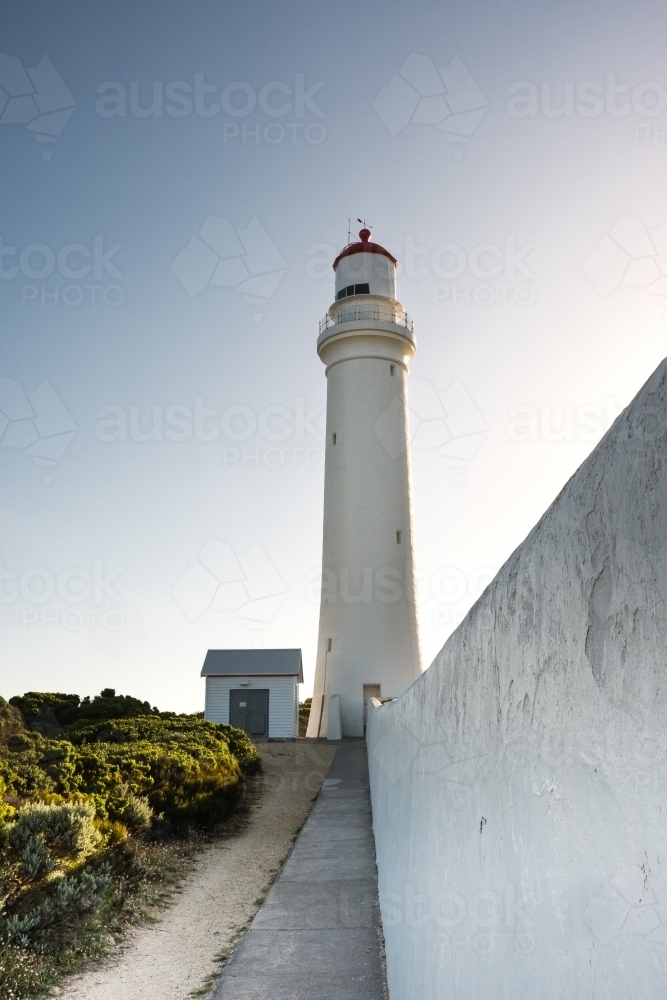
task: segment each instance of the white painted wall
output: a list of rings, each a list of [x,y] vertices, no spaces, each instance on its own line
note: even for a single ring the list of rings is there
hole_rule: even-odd
[[[361,319],[332,326],[319,337],[318,352],[328,369],[323,536],[323,579],[316,670],[308,736],[328,735],[327,705],[331,696],[340,694],[343,736],[363,736],[363,685],[379,684],[384,698],[400,695],[419,675],[421,666],[416,609],[414,601],[413,525],[407,409],[407,370],[416,347],[412,332],[396,323]]]
[[[206,683],[205,718],[211,722],[229,724],[229,692],[234,689],[269,689],[269,738],[292,738],[298,736],[298,681],[296,677],[275,676],[259,677],[229,677],[207,676]],[[242,685],[241,680],[250,682]]]
[[[399,701],[369,710],[368,735],[373,813],[391,1000],[593,1000],[653,1000],[667,996],[667,361],[663,363],[510,559],[426,672]]]

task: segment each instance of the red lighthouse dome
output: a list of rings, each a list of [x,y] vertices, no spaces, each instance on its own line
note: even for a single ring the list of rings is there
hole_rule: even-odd
[[[394,300],[396,296],[395,279],[397,260],[387,249],[371,241],[371,230],[365,227],[359,232],[360,240],[349,244],[340,252],[333,264],[335,275],[336,300],[358,295],[373,295]]]
[[[340,253],[336,258],[333,264],[334,271],[340,260],[351,255],[359,253],[370,253],[383,255],[389,259],[396,268],[398,263],[395,257],[387,250],[379,244],[371,242],[371,231],[367,228],[362,228],[359,233],[360,241],[348,244]]]

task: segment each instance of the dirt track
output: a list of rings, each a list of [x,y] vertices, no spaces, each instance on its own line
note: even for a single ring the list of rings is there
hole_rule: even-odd
[[[111,965],[75,976],[59,995],[67,1000],[182,1000],[202,986],[219,967],[216,958],[230,949],[239,932],[253,916],[281,866],[318,793],[338,745],[300,741],[296,743],[269,743],[259,746],[265,766],[259,798],[246,829],[230,839],[216,843],[201,853],[170,907],[157,913],[158,922],[136,929],[121,956]]]

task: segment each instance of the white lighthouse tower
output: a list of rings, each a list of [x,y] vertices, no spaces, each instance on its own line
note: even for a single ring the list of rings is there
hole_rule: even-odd
[[[407,406],[407,368],[417,348],[411,322],[396,297],[395,276],[397,261],[387,250],[372,241],[369,229],[360,231],[360,241],[347,245],[334,262],[335,299],[321,325],[317,348],[328,378],[327,403],[322,588],[316,674],[307,736],[364,736],[366,700],[370,697],[398,697],[420,675],[421,663],[414,590],[412,505]]]

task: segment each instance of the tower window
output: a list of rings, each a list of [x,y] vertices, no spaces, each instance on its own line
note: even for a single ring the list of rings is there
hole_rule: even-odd
[[[326,650],[327,652],[331,651],[332,647],[332,640],[333,639],[329,638],[327,640],[327,646]]]
[[[398,530],[396,532],[396,538],[397,544],[401,544],[402,542],[402,531]]]
[[[390,365],[390,376],[394,377],[395,375],[395,365],[391,364],[393,365]]]
[[[354,285],[350,285],[343,288],[338,292],[336,297],[338,301],[348,296],[363,294],[370,294],[369,283],[362,283]]]
[[[332,441],[333,445],[336,445],[337,441],[337,434],[334,432],[332,435]]]

